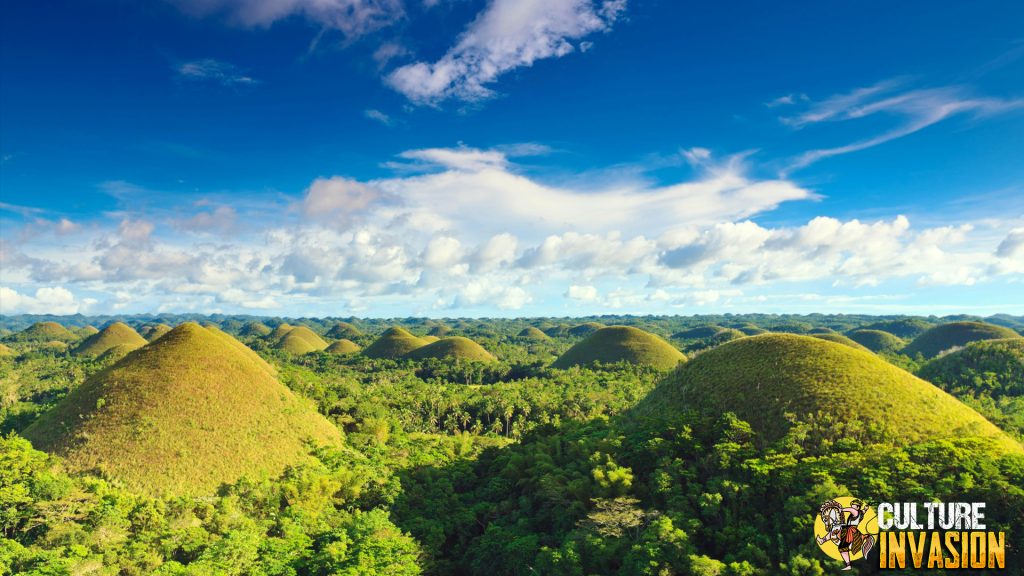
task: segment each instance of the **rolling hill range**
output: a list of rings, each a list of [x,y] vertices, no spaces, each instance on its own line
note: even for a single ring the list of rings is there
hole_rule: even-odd
[[[370,358],[397,359],[405,356],[414,350],[430,343],[416,336],[401,327],[390,327],[380,337],[362,351],[363,355]]]
[[[16,340],[26,342],[47,342],[51,341],[72,342],[79,339],[80,336],[70,331],[60,324],[50,321],[45,322],[39,322],[32,325],[13,336]]]
[[[819,333],[811,334],[810,336],[818,339],[832,342],[848,346],[855,349],[868,352],[872,352],[870,349],[846,336],[834,332],[830,333]]]
[[[126,324],[120,322],[116,322],[107,326],[102,330],[82,341],[73,351],[74,355],[91,356],[100,356],[112,348],[121,347],[130,350],[147,345],[147,340]]]
[[[274,344],[274,348],[295,355],[301,355],[325,349],[328,347],[328,343],[306,326],[299,326],[291,329]]]
[[[94,472],[147,494],[210,494],[220,485],[246,475],[276,474],[306,454],[305,440],[328,444],[340,444],[340,436],[335,428],[272,376],[273,369],[226,334],[185,322],[155,342],[133,352],[112,367],[88,379],[22,432],[36,447],[60,456],[69,470]]]
[[[474,341],[464,337],[455,336],[444,338],[411,351],[406,356],[412,359],[425,359],[430,358],[454,360],[491,362],[496,361],[496,357]]]
[[[945,351],[977,341],[1020,337],[1020,335],[1011,329],[1001,326],[979,322],[966,321],[943,324],[930,329],[918,336],[901,351],[911,357],[919,353],[927,359],[935,357]]]
[[[587,366],[598,362],[603,363],[624,362],[651,366],[665,370],[675,368],[677,364],[686,360],[685,355],[670,344],[657,336],[633,327],[613,326],[598,330],[569,349],[551,365],[555,368],[568,368],[574,366]]]
[[[765,334],[731,342],[700,355],[675,371],[637,406],[636,414],[669,419],[673,414],[690,409],[714,415],[730,412],[747,421],[764,442],[771,443],[781,438],[789,428],[788,412],[805,419],[809,416],[826,422],[857,423],[855,429],[876,428],[887,441],[902,445],[933,438],[976,436],[993,438],[1003,451],[1024,452],[1024,448],[976,412],[933,385],[889,364],[872,353],[815,338],[785,334]]]

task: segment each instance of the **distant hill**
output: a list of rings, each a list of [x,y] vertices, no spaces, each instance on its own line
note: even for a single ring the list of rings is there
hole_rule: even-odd
[[[132,349],[147,345],[147,340],[126,324],[119,322],[114,322],[95,334],[87,338],[74,348],[73,354],[81,356],[100,356],[108,350],[118,346],[122,346]]]
[[[337,339],[350,339],[357,338],[363,335],[362,331],[361,331],[353,325],[347,322],[339,321],[330,328],[326,334],[327,337]]]
[[[941,353],[956,347],[961,347],[975,341],[1011,338],[1021,337],[1014,331],[1005,327],[979,322],[955,322],[937,326],[926,331],[916,338],[903,349],[902,353],[913,356],[919,353],[926,358],[933,358]]]
[[[414,359],[423,359],[430,358],[488,362],[497,360],[494,356],[477,343],[467,338],[456,336],[444,338],[430,344],[418,348],[408,353],[407,357]]]
[[[340,444],[340,433],[305,402],[273,378],[270,367],[255,355],[243,353],[244,344],[229,342],[229,335],[186,322],[151,344],[134,351],[113,366],[88,379],[22,432],[37,448],[59,455],[70,470],[96,473],[143,492],[156,495],[195,495],[212,493],[220,484],[234,481],[242,476],[277,475],[286,465],[301,459],[306,452],[305,439],[328,444]]]
[[[532,341],[550,341],[552,338],[539,329],[531,326],[523,329],[517,334],[517,338]]]
[[[848,333],[847,336],[852,340],[877,353],[895,353],[905,347],[906,343],[904,340],[890,333],[881,330],[867,329],[859,329]]]
[[[274,344],[278,342],[289,332],[294,328],[291,324],[284,323],[279,324],[265,336],[265,340],[269,343]]]
[[[84,338],[90,336],[99,332],[97,328],[91,325],[88,325],[83,327],[71,330],[80,337]]]
[[[863,329],[884,331],[904,339],[911,339],[915,338],[936,325],[918,318],[906,318],[908,319],[892,320],[875,322],[862,327]]]
[[[428,336],[433,336],[439,338],[444,338],[453,331],[449,326],[443,325],[438,325],[432,327],[428,332]]]
[[[306,326],[298,326],[288,331],[274,346],[276,349],[284,351],[294,355],[301,355],[316,351],[323,350],[328,347],[328,343]]]
[[[346,339],[341,339],[330,344],[324,351],[331,354],[344,355],[353,354],[359,352],[362,348],[350,340]]]
[[[917,372],[920,377],[946,390],[957,393],[967,393],[973,395],[987,395],[997,398],[1004,396],[1024,396],[1024,338],[988,340],[973,342],[959,350],[928,362]]]
[[[603,324],[596,322],[587,322],[572,327],[567,330],[567,333],[572,336],[579,337],[583,337],[588,336],[605,327]]]
[[[149,324],[143,327],[139,332],[140,336],[150,342],[155,340],[167,333],[171,331],[172,327],[166,324],[160,323],[155,324]]]
[[[845,345],[856,349],[868,352],[872,352],[870,349],[846,336],[833,332],[829,332],[827,333],[814,333],[809,335],[812,337]]]
[[[245,337],[261,337],[266,336],[271,333],[271,329],[263,323],[258,321],[251,321],[244,324],[239,331],[239,335]]]
[[[62,325],[55,322],[39,322],[34,324],[22,331],[10,337],[18,341],[27,342],[47,342],[51,341],[70,342],[78,340],[81,337],[68,330]]]
[[[725,329],[724,327],[716,325],[708,325],[685,329],[675,333],[670,336],[674,339],[687,340],[704,339],[713,337]]]
[[[378,358],[397,359],[403,357],[412,351],[429,343],[413,335],[401,327],[392,327],[387,330],[370,345],[363,349],[362,354],[370,358]]]
[[[825,425],[842,437],[845,423],[856,421],[858,429],[877,428],[884,438],[901,445],[934,438],[977,436],[995,438],[1003,450],[1024,453],[1024,448],[973,410],[934,386],[892,365],[871,353],[816,338],[787,334],[767,334],[737,340],[701,354],[670,375],[639,404],[635,414],[658,418],[671,418],[673,414],[688,410],[715,415],[731,412],[748,422],[766,444],[780,439],[791,426],[788,414],[833,422]]]
[[[635,364],[648,365],[667,370],[686,360],[685,355],[670,344],[657,336],[633,327],[613,326],[600,329],[568,350],[551,365],[555,368],[568,368],[572,366],[586,366],[598,362],[605,363],[626,362]]]

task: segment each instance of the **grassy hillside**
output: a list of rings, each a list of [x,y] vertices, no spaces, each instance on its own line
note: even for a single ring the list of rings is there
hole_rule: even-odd
[[[605,327],[603,324],[596,322],[585,322],[587,323],[580,324],[568,329],[567,332],[570,336],[581,337],[588,336]]]
[[[549,336],[539,329],[531,326],[524,329],[517,334],[517,338],[532,341],[548,341],[552,339]]]
[[[4,344],[0,342],[0,356],[11,356],[15,354],[15,353],[11,348]]]
[[[419,359],[433,358],[455,360],[480,361],[490,362],[497,360],[494,356],[477,343],[467,338],[456,336],[441,339],[425,346],[415,349],[408,354],[408,358]]]
[[[74,471],[92,471],[148,494],[207,494],[243,475],[275,474],[305,454],[305,439],[337,445],[341,437],[334,427],[270,375],[265,366],[227,340],[226,335],[186,322],[152,344],[133,352],[112,367],[88,379],[23,432],[36,447],[62,456],[67,467]]]
[[[605,363],[626,362],[636,364],[647,365],[666,370],[674,368],[678,363],[686,360],[685,355],[670,344],[657,336],[633,327],[613,326],[600,329],[568,350],[553,363],[551,367],[564,369],[573,366],[586,366],[598,362]]]
[[[811,334],[811,337],[836,343],[845,345],[858,350],[869,352],[872,350],[846,336],[832,332],[827,333],[817,333]]]
[[[29,342],[47,342],[52,341],[71,342],[79,339],[79,336],[66,329],[64,326],[55,322],[39,322],[10,337],[18,341]]]
[[[122,322],[114,322],[95,334],[82,341],[73,351],[74,355],[89,356],[99,356],[112,348],[120,346],[132,349],[147,345],[147,340],[130,327]]]
[[[348,339],[341,339],[330,344],[325,350],[326,353],[341,355],[353,354],[358,352],[362,349],[360,346]]]
[[[90,336],[99,332],[97,328],[91,325],[89,325],[73,330],[74,333],[83,338]]]
[[[925,358],[932,358],[953,348],[964,346],[975,341],[1000,339],[1021,337],[1014,331],[1005,327],[979,322],[955,322],[937,326],[924,332],[903,349],[903,353],[913,357],[920,352]]]
[[[444,338],[453,331],[449,326],[443,325],[433,326],[428,332],[428,335],[439,338]]]
[[[328,343],[306,326],[298,326],[288,331],[274,346],[276,349],[284,351],[294,355],[300,355],[312,352],[327,349]]]
[[[802,421],[815,420],[839,437],[855,440],[858,436],[880,438],[902,445],[926,439],[978,436],[994,438],[1003,450],[1024,453],[1024,448],[976,412],[936,387],[886,362],[873,354],[816,338],[785,334],[767,334],[738,340],[701,354],[672,374],[638,405],[637,414],[666,418],[689,409],[711,414],[731,412],[749,423],[764,441],[771,442],[780,439],[790,428],[790,412]]]
[[[675,333],[670,336],[674,339],[687,340],[705,339],[713,337],[725,329],[724,327],[716,325],[707,325],[687,329]]]
[[[362,351],[363,356],[374,358],[382,358],[395,359],[403,357],[412,351],[429,343],[413,335],[401,327],[392,327],[387,330],[376,340]]]
[[[862,327],[864,329],[884,331],[904,339],[913,339],[936,325],[918,318],[909,318],[906,319],[875,322]]]
[[[246,337],[261,337],[269,335],[271,333],[271,329],[260,321],[251,321],[244,324],[239,331],[239,335]]]
[[[294,327],[286,323],[281,323],[266,335],[265,338],[268,343],[274,344],[280,341],[287,333],[291,331]]]
[[[847,333],[848,338],[877,353],[895,353],[905,347],[907,342],[891,333],[880,330],[868,329],[860,329]]]
[[[357,338],[363,335],[362,331],[361,331],[353,325],[347,322],[339,321],[330,328],[326,334],[327,337],[335,339],[350,339]]]
[[[151,342],[159,338],[165,334],[171,331],[172,327],[163,323],[159,323],[155,324],[150,324],[143,327],[139,332],[142,337],[148,341]]]

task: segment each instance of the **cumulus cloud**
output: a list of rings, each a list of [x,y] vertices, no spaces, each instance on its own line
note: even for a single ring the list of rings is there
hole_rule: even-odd
[[[1017,258],[1024,259],[1024,228],[1017,228],[1010,231],[997,248],[996,255],[1001,258]]]
[[[402,17],[404,13],[401,0],[167,0],[186,13],[199,17],[223,15],[235,24],[247,27],[266,27],[289,17],[301,17],[322,26],[340,31],[350,38],[357,37],[389,25]]]
[[[587,302],[597,301],[599,294],[597,288],[589,285],[576,285],[574,284],[569,287],[566,293],[566,296],[571,299]]]
[[[72,292],[62,287],[43,287],[36,289],[34,295],[22,294],[10,288],[0,286],[0,314],[5,315],[22,313],[35,314],[75,314],[83,309],[82,304],[76,300]]]
[[[625,9],[626,0],[492,0],[463,33],[456,44],[436,62],[416,62],[396,68],[385,78],[389,85],[416,103],[431,104],[450,98],[473,101],[492,96],[492,91],[488,86],[509,70],[530,65],[539,60],[562,57],[576,50],[574,42],[592,34],[608,30]]]

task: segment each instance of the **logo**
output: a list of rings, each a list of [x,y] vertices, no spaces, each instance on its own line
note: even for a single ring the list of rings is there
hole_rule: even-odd
[[[852,570],[852,562],[868,557],[877,540],[878,530],[877,515],[864,501],[850,496],[844,496],[823,502],[814,523],[814,532],[815,540],[821,550],[832,559],[843,562],[842,571]]]

